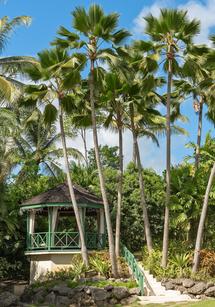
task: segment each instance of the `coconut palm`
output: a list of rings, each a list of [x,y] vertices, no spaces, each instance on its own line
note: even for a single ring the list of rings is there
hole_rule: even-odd
[[[84,40],[81,40],[77,33],[73,33],[63,27],[60,28],[58,33],[64,38],[57,38],[54,43],[64,48],[82,48],[86,54],[90,69],[89,76],[90,101],[91,109],[91,115],[93,131],[93,136],[96,159],[99,176],[102,197],[104,204],[107,229],[108,234],[109,248],[113,276],[117,276],[117,264],[114,245],[114,241],[111,220],[109,205],[105,185],[105,179],[100,159],[98,138],[97,131],[97,123],[95,106],[97,101],[96,92],[96,80],[101,72],[101,68],[96,69],[96,65],[100,66],[98,62],[105,61],[117,62],[117,58],[112,49],[108,48],[102,49],[101,47],[102,43],[106,43],[117,44],[123,41],[128,36],[128,32],[124,30],[117,30],[119,15],[115,13],[108,14],[106,15],[101,7],[95,4],[92,4],[87,12],[84,7],[77,7],[72,13],[73,18],[72,23],[75,30],[80,33]]]
[[[191,44],[193,37],[200,31],[200,22],[194,19],[190,21],[187,16],[187,12],[185,11],[174,9],[161,9],[158,19],[151,14],[144,18],[146,22],[146,34],[148,34],[160,50],[161,54],[164,54],[164,66],[167,72],[167,77],[166,114],[166,197],[165,214],[164,225],[163,242],[162,267],[167,267],[169,232],[169,217],[170,187],[171,180],[170,178],[171,156],[171,142],[170,119],[171,96],[172,88],[172,80],[173,76],[177,71],[179,67],[177,60],[177,56],[181,56],[186,50],[187,45]]]
[[[66,51],[61,49],[56,48],[51,50],[46,50],[38,54],[38,65],[26,70],[28,74],[33,81],[46,82],[39,85],[26,86],[26,95],[27,95],[25,103],[34,104],[36,102],[45,104],[44,115],[44,119],[47,124],[54,122],[59,117],[61,139],[67,179],[71,199],[80,236],[82,257],[85,264],[88,265],[88,257],[83,229],[74,192],[72,180],[69,167],[68,153],[67,149],[66,138],[64,127],[64,112],[71,112],[75,104],[76,90],[77,86],[80,81],[80,72],[79,70],[81,67],[80,63],[84,62],[84,57],[79,55],[72,57],[70,57]],[[54,104],[57,99],[57,108]]]

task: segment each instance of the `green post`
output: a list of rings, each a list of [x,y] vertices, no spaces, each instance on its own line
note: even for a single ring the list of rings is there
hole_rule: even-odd
[[[27,235],[26,240],[27,246],[27,250],[31,249],[30,244],[29,228],[29,211],[27,211],[26,222],[26,229]]]

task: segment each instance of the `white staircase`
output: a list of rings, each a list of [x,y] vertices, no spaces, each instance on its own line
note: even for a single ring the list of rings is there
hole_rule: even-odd
[[[180,291],[172,290],[166,290],[165,287],[161,285],[161,282],[158,282],[149,271],[145,270],[142,266],[141,263],[138,263],[140,267],[141,267],[145,277],[144,281],[145,283],[146,288],[147,296],[140,296],[139,299],[140,303],[143,304],[160,303],[175,302],[192,301],[196,301],[190,298],[190,296],[185,294],[181,294]]]

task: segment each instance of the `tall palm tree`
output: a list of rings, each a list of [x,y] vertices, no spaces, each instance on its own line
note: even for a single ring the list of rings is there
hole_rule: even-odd
[[[71,112],[75,104],[76,90],[77,86],[80,82],[80,72],[81,64],[84,60],[83,56],[76,57],[71,58],[65,50],[55,48],[51,50],[46,50],[38,54],[39,62],[38,60],[38,65],[28,69],[26,71],[33,81],[45,82],[44,84],[27,86],[26,89],[27,98],[25,103],[31,103],[41,102],[45,104],[44,117],[45,122],[49,124],[55,121],[58,115],[60,126],[60,130],[63,152],[66,174],[71,199],[80,236],[82,257],[85,264],[88,265],[88,257],[84,234],[82,225],[75,196],[69,165],[68,155],[64,125],[64,112]],[[57,99],[58,107],[53,104]]]
[[[190,21],[187,16],[187,11],[185,11],[174,9],[161,9],[159,18],[157,18],[150,14],[144,18],[146,22],[146,32],[156,44],[160,50],[161,54],[164,53],[164,59],[165,63],[164,66],[167,71],[167,84],[166,107],[166,191],[165,214],[164,225],[163,242],[162,265],[163,267],[167,267],[169,234],[169,207],[171,190],[170,189],[171,177],[170,179],[171,156],[171,140],[170,117],[171,98],[172,88],[172,82],[173,76],[177,71],[179,65],[177,61],[177,56],[181,56],[186,51],[186,47],[191,44],[194,36],[199,33],[200,27],[200,22],[194,19]]]
[[[102,43],[106,43],[117,44],[121,42],[129,35],[127,31],[123,30],[117,30],[119,15],[115,13],[108,14],[106,15],[100,6],[94,4],[89,7],[88,13],[83,7],[78,7],[72,12],[73,18],[72,23],[75,30],[80,33],[83,38],[82,41],[76,33],[72,33],[63,27],[60,28],[59,33],[63,38],[59,38],[53,43],[66,48],[83,48],[90,66],[89,77],[90,100],[91,110],[91,116],[93,131],[93,136],[96,160],[99,176],[102,197],[104,204],[107,229],[108,235],[109,249],[113,275],[117,277],[117,262],[115,253],[113,233],[110,212],[105,185],[105,180],[99,153],[99,146],[97,130],[96,108],[95,108],[98,97],[96,97],[96,80],[101,72],[100,68],[96,69],[96,65],[99,65],[99,61],[117,61],[117,58],[111,48],[102,49],[101,47]]]
[[[200,218],[198,228],[196,239],[194,254],[193,266],[192,270],[195,274],[197,272],[199,264],[200,252],[202,241],[206,216],[208,207],[209,195],[214,180],[215,174],[215,165],[214,161],[210,161],[213,163],[208,181],[208,182],[204,198],[202,209]],[[212,49],[209,53],[207,57],[206,66],[209,70],[213,79],[212,81],[207,92],[208,104],[208,109],[209,107],[208,113],[211,120],[215,123],[214,110],[214,104],[215,90],[214,81],[215,55],[215,51]],[[212,155],[213,158],[214,154],[210,152],[209,156],[208,157],[209,162]],[[212,40],[215,45],[215,36],[214,37],[213,35]]]
[[[125,83],[125,78],[124,81],[120,78],[119,74],[115,69],[115,72],[106,73],[103,86],[104,100],[105,101],[104,106],[105,107],[104,114],[105,117],[104,126],[108,128],[112,127],[111,128],[117,131],[118,135],[119,157],[118,185],[117,198],[116,223],[115,238],[115,250],[117,258],[120,256],[120,237],[121,215],[121,210],[123,199],[123,135],[124,123],[125,109],[125,105],[123,97],[123,91]]]
[[[140,152],[139,147],[138,138],[142,137],[146,137],[152,139],[158,146],[158,142],[155,134],[160,131],[164,129],[164,120],[159,112],[155,110],[156,103],[154,102],[153,97],[152,91],[150,91],[150,97],[148,101],[147,96],[147,92],[143,93],[146,88],[143,84],[147,85],[148,78],[145,80],[137,81],[130,88],[128,92],[128,100],[129,106],[128,110],[129,118],[127,122],[128,128],[131,130],[133,138],[133,142],[135,146],[135,151],[136,161],[138,172],[140,191],[140,195],[141,203],[143,210],[143,214],[145,233],[146,240],[148,251],[151,252],[153,247],[151,232],[146,199],[145,192],[145,188],[143,176],[143,170],[140,156]]]

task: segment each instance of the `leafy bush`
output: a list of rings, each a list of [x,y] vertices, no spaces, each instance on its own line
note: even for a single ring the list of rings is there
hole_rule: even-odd
[[[109,261],[105,261],[101,259],[101,258],[97,256],[98,257],[92,257],[90,260],[90,264],[92,267],[92,268],[96,270],[99,274],[100,275],[107,277],[111,276],[110,275],[110,269],[111,271],[110,263]]]
[[[161,260],[162,254],[159,248],[155,249],[149,254],[146,249],[144,249],[143,254],[143,263],[144,267],[150,271],[150,273],[157,277],[158,279],[165,278],[187,277],[189,277],[191,273],[191,268],[192,258],[190,254],[189,253],[177,254],[174,253],[169,255],[169,260],[168,264],[166,268],[161,267]]]
[[[58,271],[53,272],[49,272],[46,274],[46,278],[49,280],[73,280],[75,281],[84,276],[87,271],[89,271],[89,268],[87,268],[80,257],[76,256],[74,256],[72,262],[72,266],[68,268],[58,270]]]
[[[22,262],[19,261],[15,261],[13,264],[7,261],[8,260],[4,257],[0,257],[0,280],[3,279],[14,278],[19,277],[20,272],[22,272]],[[18,271],[18,275],[17,273]]]
[[[210,250],[205,249],[200,251],[200,270],[205,271],[205,273],[210,275],[211,276],[215,276],[215,251],[212,251]]]
[[[171,257],[169,261],[170,264],[175,271],[178,277],[182,277],[186,275],[189,273],[191,264],[192,264],[192,258],[190,254],[188,253],[184,253],[182,254],[177,254]]]

